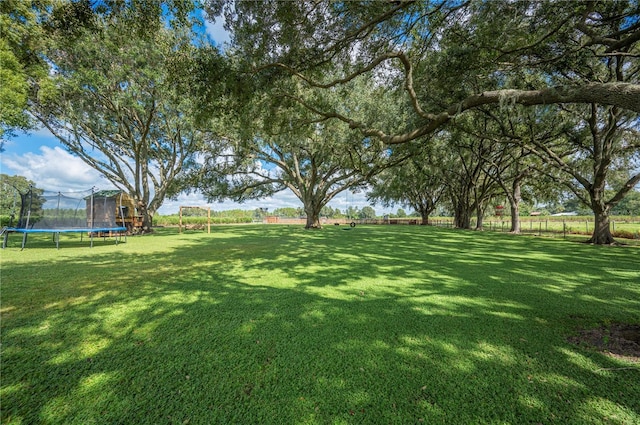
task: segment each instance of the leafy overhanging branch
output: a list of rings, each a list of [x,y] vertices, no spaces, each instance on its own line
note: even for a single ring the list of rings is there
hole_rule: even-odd
[[[566,86],[535,90],[522,90],[512,89],[485,91],[479,94],[470,96],[463,100],[450,106],[445,110],[437,114],[421,114],[425,119],[423,125],[419,126],[411,131],[400,134],[388,134],[379,129],[369,127],[364,123],[353,119],[336,111],[323,110],[300,97],[291,95],[284,95],[297,102],[314,113],[326,119],[336,119],[348,124],[350,128],[359,130],[364,136],[377,138],[389,145],[405,143],[434,132],[446,124],[453,118],[465,111],[486,105],[507,103],[527,106],[569,103],[595,103],[614,106],[640,113],[640,85],[629,83],[613,82],[615,83],[589,83],[579,86]]]

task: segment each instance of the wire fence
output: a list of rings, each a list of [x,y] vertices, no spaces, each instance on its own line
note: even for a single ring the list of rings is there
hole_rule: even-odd
[[[530,217],[520,217],[520,233],[552,237],[566,237],[572,235],[592,235],[594,228],[594,217],[577,216],[573,217],[536,218]],[[640,216],[636,217],[627,216],[619,217],[615,216],[610,221],[610,228],[613,236],[617,238],[633,239],[640,240]],[[421,219],[413,217],[382,219],[368,219],[354,220],[359,224],[402,225],[422,225]],[[511,232],[511,219],[507,217],[500,219],[494,217],[483,221],[482,231]],[[429,225],[448,228],[455,228],[454,217],[437,217],[429,219]],[[477,229],[477,220],[472,217],[470,228]]]
[[[538,219],[526,218],[520,220],[520,233],[528,234],[543,235],[553,237],[566,237],[569,235],[591,235],[594,230],[594,218],[577,217],[559,219],[555,218],[542,218]],[[610,229],[614,237],[630,239],[640,239],[640,217],[624,217],[626,218],[610,219]],[[483,221],[482,230],[488,231],[505,232],[511,232],[511,220],[490,219]],[[452,218],[438,218],[430,221],[430,224],[442,227],[454,227],[454,223]],[[473,229],[477,228],[477,221],[472,218],[470,227]]]

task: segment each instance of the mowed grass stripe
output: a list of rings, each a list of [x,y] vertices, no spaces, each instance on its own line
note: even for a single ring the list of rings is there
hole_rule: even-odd
[[[415,226],[360,226],[346,231],[342,225],[309,232],[295,226],[219,226],[209,235],[202,233],[179,234],[168,228],[148,237],[132,237],[117,246],[105,242],[88,250],[85,241],[67,240],[58,251],[47,241],[31,240],[25,252],[11,247],[2,251],[2,422],[7,424],[170,423],[290,423],[294,424],[401,423],[640,423],[640,366],[567,342],[580,328],[618,322],[640,323],[640,261],[637,248],[591,246],[562,241]]]

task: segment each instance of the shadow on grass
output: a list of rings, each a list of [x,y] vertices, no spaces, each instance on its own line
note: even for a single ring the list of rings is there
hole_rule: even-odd
[[[108,246],[112,246],[127,242],[130,238],[158,238],[170,236],[174,236],[178,232],[178,228],[173,228],[157,227],[153,232],[142,235],[102,236],[93,236],[93,247]],[[59,234],[59,249],[73,250],[74,249],[84,249],[91,248],[92,238],[85,232],[63,232]],[[56,242],[54,233],[31,233],[27,235],[25,249],[47,249],[56,247]],[[7,237],[7,244],[5,249],[13,250],[22,248],[23,238],[23,234],[12,232]],[[187,234],[204,234],[203,230],[198,232],[184,232]]]
[[[181,235],[163,239],[162,247],[137,251],[146,242],[143,238],[118,251],[97,250],[89,254],[3,264],[2,325],[2,423],[423,423],[632,423],[640,420],[640,368],[567,343],[567,336],[583,324],[617,320],[640,322],[639,264],[629,251],[552,242],[425,228],[357,228],[352,231],[307,232],[295,227],[246,227],[226,228],[213,235]]]

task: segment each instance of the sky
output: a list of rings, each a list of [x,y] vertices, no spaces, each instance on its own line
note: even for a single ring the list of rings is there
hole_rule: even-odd
[[[0,153],[0,173],[12,176],[16,174],[34,182],[39,189],[64,192],[89,190],[93,187],[97,190],[114,189],[112,184],[80,159],[67,151],[48,130],[43,128],[20,134],[4,142],[4,152]],[[303,206],[291,191],[287,190],[270,197],[240,204],[230,201],[209,203],[198,193],[180,195],[176,200],[166,199],[158,212],[163,215],[177,213],[180,206],[210,206],[212,210],[221,211],[232,209],[252,210],[258,208],[267,208],[269,212],[279,208],[291,207],[296,208]],[[361,208],[370,205],[364,193],[343,192],[328,204],[333,208],[337,208],[344,212],[348,207]],[[229,41],[228,33],[223,29],[223,21],[213,23],[207,21],[205,27],[209,36],[220,46]],[[373,205],[378,215],[385,213],[381,207]]]

